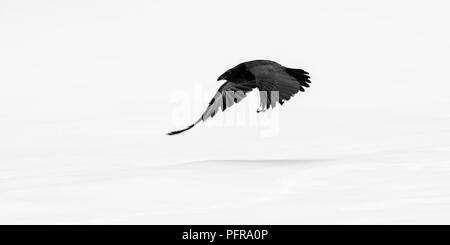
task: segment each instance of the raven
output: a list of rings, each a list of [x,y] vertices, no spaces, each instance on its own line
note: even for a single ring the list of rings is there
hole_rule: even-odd
[[[252,89],[257,88],[260,92],[260,97],[261,105],[257,112],[263,112],[271,107],[275,107],[277,101],[281,105],[299,91],[305,92],[305,87],[309,87],[310,79],[309,73],[301,69],[287,68],[273,61],[267,60],[254,60],[239,64],[224,73],[218,77],[217,81],[226,80],[210,102],[206,110],[198,120],[193,124],[184,129],[168,133],[168,135],[173,135],[178,134],[190,129],[200,122],[214,116],[220,108],[224,111],[225,109],[242,100]]]

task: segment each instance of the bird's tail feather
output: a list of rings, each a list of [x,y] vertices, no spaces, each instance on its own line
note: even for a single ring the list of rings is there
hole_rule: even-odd
[[[291,76],[295,78],[299,83],[301,88],[300,90],[303,91],[305,90],[301,87],[309,87],[309,84],[307,83],[311,83],[309,73],[301,69],[298,69],[286,68],[286,72]]]
[[[166,134],[168,135],[174,135],[179,134],[192,128],[202,120],[200,118],[199,120],[186,128],[181,130],[173,131]]]

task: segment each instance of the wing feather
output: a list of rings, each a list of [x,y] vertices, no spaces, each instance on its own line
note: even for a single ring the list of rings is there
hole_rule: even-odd
[[[254,81],[250,81],[238,84],[228,81],[224,84],[223,84],[210,102],[206,110],[202,115],[200,120],[204,121],[210,117],[214,117],[218,110],[222,109],[224,111],[236,103],[240,102],[245,96],[246,98],[246,93],[250,92],[254,88],[256,87],[256,83]]]
[[[220,109],[224,111],[236,103],[240,102],[242,99],[246,97],[246,94],[256,87],[255,81],[248,81],[241,83],[235,83],[228,81],[222,85],[209,103],[205,111],[199,119],[193,124],[184,129],[167,133],[170,135],[178,134],[190,129],[200,122],[206,120],[215,116]]]
[[[310,84],[308,73],[300,69],[292,69],[284,67],[276,63],[271,64],[265,64],[258,66],[253,66],[250,70],[255,77],[257,88],[261,91],[260,94],[261,104],[264,110],[276,106],[276,101],[282,105],[286,101],[287,101],[299,91],[305,91],[304,87],[309,87],[309,82]]]

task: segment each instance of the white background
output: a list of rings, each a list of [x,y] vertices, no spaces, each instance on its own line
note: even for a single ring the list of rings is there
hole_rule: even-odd
[[[5,224],[235,224],[377,224],[450,223],[450,61],[449,4],[445,1],[155,1],[49,1],[15,1],[1,0],[0,5],[0,223]],[[231,114],[248,108],[246,100],[179,136],[166,136],[167,132],[189,125],[198,117],[220,84],[215,78],[238,63],[254,59],[271,59],[289,67],[306,69],[311,74],[312,87],[266,115],[279,114],[278,134],[268,137],[261,136],[261,127],[246,125],[212,125]],[[181,106],[173,101],[177,93],[192,96],[186,106],[193,116],[182,120],[174,120],[174,112]],[[192,101],[197,87],[204,90],[200,103]]]

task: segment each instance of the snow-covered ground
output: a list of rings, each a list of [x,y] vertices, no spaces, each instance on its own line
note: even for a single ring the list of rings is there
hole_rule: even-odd
[[[285,160],[225,160],[188,162],[158,167],[113,167],[109,166],[89,168],[85,166],[56,167],[52,169],[41,170],[31,167],[20,171],[2,170],[1,205],[0,219],[2,224],[137,224],[321,224],[400,224],[425,223],[430,224],[449,223],[450,217],[450,169],[449,164],[450,154],[448,149],[413,151],[393,151],[364,154],[353,154]]]
[[[60,144],[49,142],[50,147],[38,144],[26,148],[11,150],[2,154],[0,197],[0,223],[27,224],[41,223],[56,224],[224,224],[234,223],[257,224],[373,224],[450,223],[450,118],[434,118],[427,122],[402,121],[393,131],[382,134],[376,132],[361,136],[349,134],[351,138],[335,137],[336,141],[324,140],[322,144],[309,139],[312,135],[305,134],[305,139],[281,141],[274,138],[263,139],[254,145],[245,145],[252,142],[227,142],[217,145],[224,150],[215,157],[209,152],[202,152],[207,143],[192,143],[199,149],[190,151],[192,155],[186,154],[186,145],[189,140],[162,135],[140,134],[145,124],[127,122],[137,128],[132,131],[100,136],[94,134],[95,130],[60,139]],[[183,137],[193,139],[202,129],[213,133],[216,129],[203,128]],[[220,140],[229,140],[227,135],[215,136]],[[79,127],[59,124],[61,128]],[[235,155],[229,155],[226,151],[233,151]]]
[[[174,1],[78,1],[72,2],[48,1],[0,1],[0,167],[0,224],[438,224],[450,224],[450,74],[448,70],[450,51],[448,4],[435,1],[379,1],[370,4],[359,1],[290,2],[234,1]],[[282,106],[254,118],[257,98],[256,92],[230,109],[178,136],[166,136],[167,132],[187,126],[200,116],[208,101],[220,84],[214,80],[224,71],[240,62],[258,58],[273,59],[287,66],[303,68],[311,73],[312,87]]]

